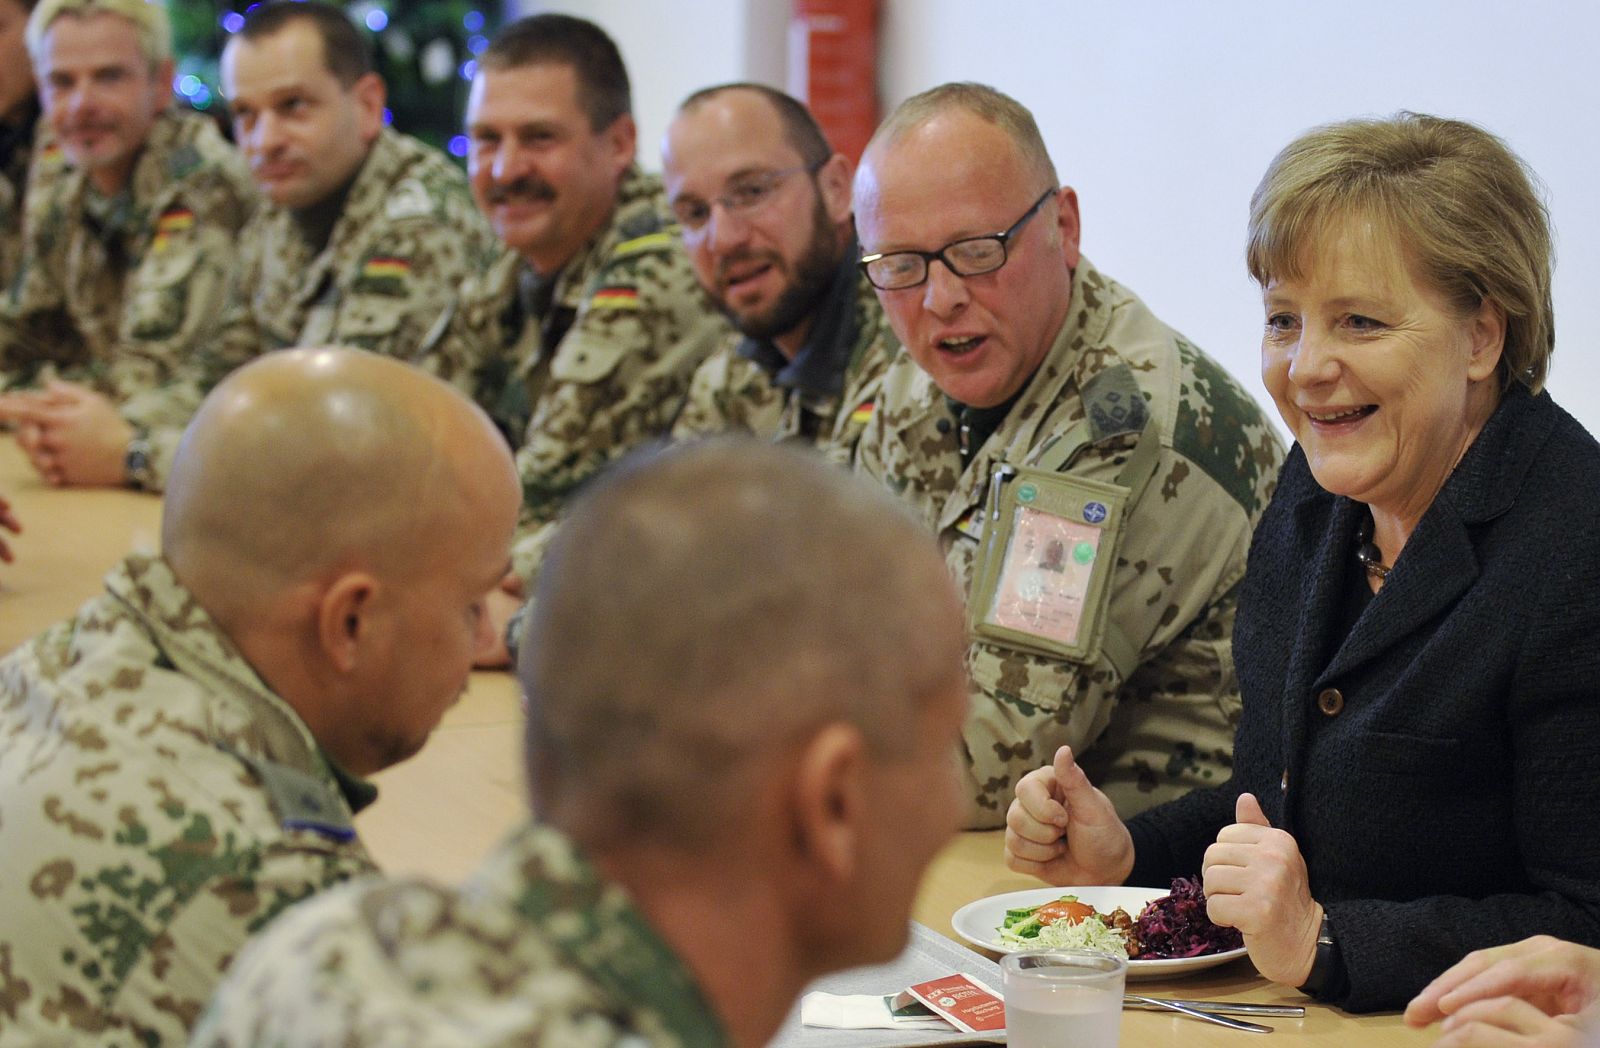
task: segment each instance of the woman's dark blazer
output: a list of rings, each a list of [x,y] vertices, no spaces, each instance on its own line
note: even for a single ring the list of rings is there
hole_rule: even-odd
[[[1545,933],[1600,947],[1600,445],[1551,399],[1516,386],[1501,403],[1418,524],[1384,585],[1346,635],[1340,636],[1363,505],[1323,491],[1311,477],[1302,449],[1293,449],[1251,547],[1233,646],[1244,702],[1231,781],[1158,807],[1130,822],[1138,858],[1130,883],[1164,885],[1170,876],[1194,873],[1241,791],[1255,792],[1272,822],[1294,834],[1308,865],[1312,896],[1325,905],[1350,978],[1332,1000],[1354,1012],[1400,1007],[1438,973],[1472,950]]]

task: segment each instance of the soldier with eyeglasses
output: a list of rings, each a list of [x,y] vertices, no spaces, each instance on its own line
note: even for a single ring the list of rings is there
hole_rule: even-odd
[[[810,112],[794,98],[762,85],[735,83],[700,90],[684,101],[667,132],[663,150],[664,185],[699,283],[739,332],[698,368],[673,435],[678,439],[737,431],[768,439],[799,441],[847,463],[875,406],[879,379],[898,348],[869,282],[859,270],[850,195],[851,161],[832,149]]]
[[[951,571],[966,588],[972,637],[967,659],[974,701],[964,732],[972,826],[1000,826],[1016,780],[1067,745],[1124,817],[1230,774],[1233,726],[1241,707],[1230,651],[1236,596],[1254,523],[1269,499],[1284,451],[1259,405],[1223,369],[1080,254],[1077,194],[1060,184],[1031,114],[1013,99],[980,84],[947,84],[907,100],[880,127],[864,154],[853,190],[863,272],[906,351],[887,368],[874,413],[858,446],[856,466],[902,494],[939,534]]]

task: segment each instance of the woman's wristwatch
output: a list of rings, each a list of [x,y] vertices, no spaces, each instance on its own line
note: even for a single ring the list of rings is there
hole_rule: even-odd
[[[1301,992],[1318,999],[1325,999],[1341,996],[1346,988],[1347,974],[1341,950],[1332,932],[1330,916],[1324,911],[1316,944],[1313,964],[1305,982],[1298,988]]]

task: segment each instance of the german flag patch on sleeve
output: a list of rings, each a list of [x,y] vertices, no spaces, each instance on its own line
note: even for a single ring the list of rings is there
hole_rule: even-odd
[[[639,309],[639,297],[637,287],[611,285],[598,288],[591,297],[590,304],[593,309]]]
[[[194,214],[191,209],[181,206],[174,206],[163,212],[156,220],[151,246],[152,251],[158,253],[166,249],[173,236],[191,230],[194,224]]]
[[[363,263],[355,285],[355,290],[367,293],[401,295],[405,294],[407,279],[411,270],[410,258],[391,256],[375,255],[370,257]]]

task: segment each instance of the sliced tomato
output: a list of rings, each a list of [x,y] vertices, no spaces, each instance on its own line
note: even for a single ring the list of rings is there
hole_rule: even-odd
[[[1097,913],[1092,906],[1075,900],[1061,900],[1040,906],[1036,912],[1040,924],[1045,926],[1064,921],[1069,924],[1076,924],[1088,917],[1093,916]]]

